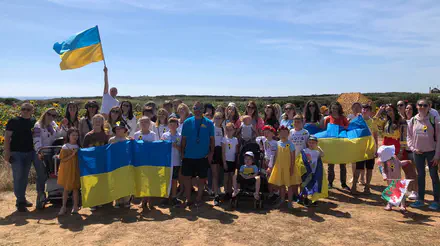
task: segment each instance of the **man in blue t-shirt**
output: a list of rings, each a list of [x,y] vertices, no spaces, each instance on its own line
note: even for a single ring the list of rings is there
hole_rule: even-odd
[[[199,102],[195,102],[193,109],[195,115],[185,120],[182,129],[182,173],[185,190],[185,194],[187,201],[186,206],[191,204],[191,181],[192,177],[199,177],[198,186],[198,194],[196,200],[196,206],[202,201],[203,190],[207,177],[208,169],[213,157],[215,144],[214,133],[214,127],[213,122],[203,116],[203,105]]]

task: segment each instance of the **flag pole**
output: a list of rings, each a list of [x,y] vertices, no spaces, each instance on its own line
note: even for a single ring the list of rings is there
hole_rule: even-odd
[[[104,54],[103,50],[102,43],[99,31],[98,25],[96,25],[96,26],[98,33],[99,40],[101,47],[101,51],[103,58],[104,67],[106,67],[106,63]]]

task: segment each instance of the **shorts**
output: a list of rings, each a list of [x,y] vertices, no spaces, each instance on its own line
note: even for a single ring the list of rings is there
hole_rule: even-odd
[[[186,177],[198,177],[201,179],[206,179],[208,175],[209,164],[207,158],[195,159],[184,158],[182,162],[182,175]]]
[[[255,178],[247,179],[243,178],[239,173],[237,176],[237,183],[243,186],[255,186],[256,180]]]
[[[222,158],[223,160],[222,156],[223,158],[222,147],[220,146],[215,146],[214,151],[213,160],[211,164],[219,164],[223,163]]]
[[[234,173],[237,167],[236,168],[236,163],[234,162],[226,161],[227,166],[227,170],[224,170],[224,173]]]
[[[173,168],[172,179],[174,180],[178,180],[179,178],[180,168],[182,167],[178,166],[174,166]]]
[[[356,169],[358,170],[362,170],[366,168],[366,169],[370,170],[374,169],[375,159],[368,159],[370,160],[360,161],[361,162],[356,162]]]

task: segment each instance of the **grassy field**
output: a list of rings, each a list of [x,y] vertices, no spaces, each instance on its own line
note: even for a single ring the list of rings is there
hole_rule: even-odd
[[[296,204],[292,211],[285,208],[278,210],[254,210],[251,203],[243,202],[237,211],[230,211],[223,207],[213,207],[212,202],[208,201],[199,209],[167,209],[158,208],[142,215],[137,205],[132,205],[131,209],[117,209],[106,207],[92,214],[89,209],[82,209],[79,215],[56,217],[60,207],[49,207],[42,211],[32,211],[25,214],[15,213],[13,192],[0,192],[0,245],[149,245],[439,245],[440,213],[429,211],[427,207],[421,210],[409,208],[406,216],[397,211],[387,212],[382,209],[385,204],[380,195],[384,188],[379,172],[375,170],[371,195],[362,195],[354,197],[346,192],[338,189],[331,190],[329,198],[324,200],[318,207],[309,209]],[[35,192],[32,186],[28,192],[30,199],[35,200]],[[428,185],[427,200],[432,200],[432,188]]]

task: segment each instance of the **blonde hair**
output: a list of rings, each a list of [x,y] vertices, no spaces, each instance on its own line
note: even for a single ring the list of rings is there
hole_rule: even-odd
[[[160,108],[157,113],[156,127],[159,127],[160,123],[160,116],[158,115],[163,114],[164,114],[166,118],[165,121],[164,125],[167,126],[168,124],[168,111],[163,108]]]
[[[177,113],[178,112],[183,109],[185,112],[187,117],[189,116],[190,112],[190,110],[188,106],[184,103],[180,103],[177,109]]]
[[[145,116],[144,116],[140,118],[138,122],[139,123],[143,121],[149,121],[151,124],[151,119],[149,117]]]
[[[39,124],[41,128],[47,127],[49,125],[45,125],[45,123],[47,115],[50,111],[55,111],[56,113],[56,108],[55,108],[51,107],[53,108],[48,108],[40,117],[38,121]],[[49,124],[51,124],[50,122]]]
[[[230,122],[226,124],[225,128],[229,128],[230,127],[235,128],[234,124]]]
[[[280,119],[282,110],[281,106],[277,103],[276,103],[271,106],[273,106],[275,110],[274,109],[274,113],[278,121]]]
[[[104,116],[100,114],[97,114],[93,116],[92,119],[92,126],[93,124],[97,119],[101,119],[102,121],[101,130],[104,131],[104,128],[105,120]]]

